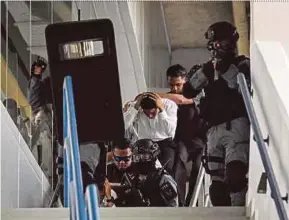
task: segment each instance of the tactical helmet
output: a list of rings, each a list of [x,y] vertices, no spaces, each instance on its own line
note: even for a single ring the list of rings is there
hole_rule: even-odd
[[[230,58],[235,56],[236,52],[235,50],[237,45],[236,44],[239,38],[239,35],[235,27],[231,24],[227,22],[223,21],[224,22],[218,22],[211,25],[208,29],[205,34],[205,38],[209,40],[207,44],[207,47],[209,51],[213,52],[214,56],[219,59],[223,59]]]
[[[237,42],[239,38],[239,35],[237,31],[235,26],[234,26],[228,22],[224,21],[220,21],[222,22],[217,22],[211,25],[205,33],[205,38],[211,41],[232,40],[230,41]]]
[[[159,145],[151,140],[152,139],[140,139],[142,140],[138,140],[133,146],[133,162],[148,162],[155,161],[160,153]]]

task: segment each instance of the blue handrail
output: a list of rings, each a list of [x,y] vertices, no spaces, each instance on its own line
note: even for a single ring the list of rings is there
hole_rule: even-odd
[[[71,76],[66,76],[64,80],[63,89],[63,126],[64,148],[64,207],[70,207],[70,219],[83,220],[99,220],[99,209],[96,195],[97,190],[95,186],[89,186],[87,191],[88,195],[87,199],[89,204],[88,209],[89,212],[87,216],[84,196],[83,189],[82,177],[80,161],[79,149],[79,145],[77,132],[75,111],[73,91],[72,81]],[[93,206],[93,210],[91,210]]]
[[[96,220],[100,219],[99,212],[98,200],[96,196],[97,194],[97,189],[95,185],[90,185],[87,187],[86,194],[87,198],[86,199],[86,203],[88,210],[88,220]]]
[[[271,194],[276,206],[276,207],[280,220],[288,220],[287,212],[286,211],[277,182],[275,176],[271,162],[266,147],[256,115],[254,109],[250,96],[250,95],[244,74],[240,73],[237,77],[238,81],[248,114],[256,140],[257,144],[260,154],[263,165],[267,175],[269,184],[271,189]]]

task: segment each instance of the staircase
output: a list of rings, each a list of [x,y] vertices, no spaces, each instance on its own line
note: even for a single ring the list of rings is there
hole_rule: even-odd
[[[245,207],[229,207],[207,208],[168,208],[170,207],[162,208],[152,208],[100,208],[100,216],[101,220],[168,220],[173,220],[177,219],[182,220],[244,220],[249,219],[245,215]],[[36,208],[31,208],[27,209],[16,209],[2,210],[2,220],[69,220],[69,209],[61,208],[46,209]]]
[[[31,3],[22,1],[23,2],[10,2],[5,4],[13,18],[14,22],[13,26],[18,28],[21,35],[26,44],[26,50],[30,52],[33,55],[41,56],[47,60],[46,44],[45,39],[45,29],[48,24],[56,22],[67,21],[71,20],[71,3],[55,2],[57,3],[49,2],[45,2],[37,1]]]
[[[30,5],[23,2],[16,4],[16,2],[9,2],[7,7],[12,16],[15,21],[14,26],[18,28],[21,34],[27,45],[26,50],[31,52],[32,54],[36,54],[47,59],[46,47],[44,33],[45,35],[45,27],[51,22],[47,20],[44,20],[38,16],[36,16],[32,9],[29,8]],[[48,14],[48,10],[43,13],[44,14]],[[30,22],[31,19],[31,24]]]

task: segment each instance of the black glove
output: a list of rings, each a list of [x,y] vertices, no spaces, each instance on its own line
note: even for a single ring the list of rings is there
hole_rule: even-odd
[[[125,193],[125,198],[126,204],[130,207],[134,207],[147,206],[145,202],[144,201],[143,196],[140,190],[134,187],[131,188],[126,190]]]
[[[208,79],[212,79],[214,76],[214,68],[213,63],[211,60],[207,62],[208,63],[203,64],[202,70],[204,74]]]
[[[183,86],[183,96],[188,99],[195,97],[198,93],[198,91],[194,90],[191,85],[189,81],[187,81]]]
[[[220,74],[224,74],[226,71],[227,73],[227,71],[231,64],[234,64],[234,57],[228,57],[217,61],[216,65],[216,69]]]

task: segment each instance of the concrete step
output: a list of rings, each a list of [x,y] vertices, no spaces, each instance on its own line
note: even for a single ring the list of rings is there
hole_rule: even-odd
[[[150,207],[148,208],[101,208],[100,211],[101,220],[111,220],[115,219],[122,220],[147,220],[145,219],[154,220],[171,220],[175,219],[190,220],[246,220],[245,213],[245,207],[236,207],[192,208],[169,208],[171,207],[159,208]],[[60,208],[51,208],[53,209],[45,208],[21,208],[19,209],[2,209],[1,218],[3,220],[39,220],[69,220],[69,213],[68,209]]]

